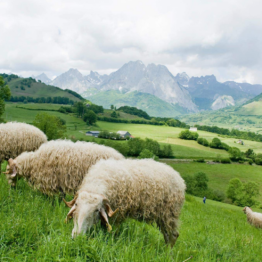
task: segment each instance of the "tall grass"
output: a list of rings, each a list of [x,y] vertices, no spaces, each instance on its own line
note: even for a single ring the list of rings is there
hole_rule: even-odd
[[[173,249],[165,245],[163,237],[154,224],[150,225],[130,219],[121,225],[113,225],[113,230],[110,234],[99,225],[86,234],[72,240],[71,233],[74,223],[65,224],[64,219],[69,209],[60,202],[58,197],[50,198],[30,188],[25,181],[20,180],[16,188],[10,190],[4,175],[0,175],[0,261],[134,261],[182,261],[192,256],[192,261],[262,261],[261,247],[262,241],[262,230],[256,229],[247,224],[245,216],[240,208],[208,200],[205,206],[200,199],[188,196],[182,211],[180,233],[177,243]]]

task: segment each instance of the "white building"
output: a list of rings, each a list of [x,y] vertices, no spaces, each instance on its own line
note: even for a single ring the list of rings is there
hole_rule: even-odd
[[[197,127],[190,127],[190,131],[196,132],[197,131]]]

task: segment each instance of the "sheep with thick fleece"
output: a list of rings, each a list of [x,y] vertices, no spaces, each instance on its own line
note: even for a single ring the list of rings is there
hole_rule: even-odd
[[[40,147],[43,143],[47,142],[47,138],[45,134],[40,130],[34,126],[28,124],[15,122],[4,123],[0,124],[0,160],[7,160],[11,158],[15,158],[22,153],[28,151],[34,151]]]
[[[247,219],[248,223],[258,228],[262,228],[262,213],[255,212],[254,213],[250,207],[245,207],[243,210],[246,215],[247,215]]]
[[[61,192],[63,193],[74,194],[91,166],[95,164],[98,160],[112,158],[120,160],[124,158],[121,154],[112,148],[97,144],[79,141],[75,143],[69,140],[56,140],[54,141],[50,141],[44,144],[35,152],[25,152],[18,156],[15,160],[9,159],[6,173],[9,180],[11,179],[14,185],[18,178],[24,177],[28,181],[30,185],[44,193],[50,195]]]
[[[120,160],[108,159],[110,160],[101,160],[91,168],[85,177],[74,199],[70,202],[65,202],[71,209],[67,215],[67,219],[74,217],[74,228],[72,233],[72,237],[81,233],[85,233],[94,224],[98,222],[99,218],[107,225],[109,232],[111,228],[107,217],[111,217],[118,211],[115,221],[120,222],[128,217],[144,221],[150,223],[155,221],[164,236],[166,243],[174,245],[179,234],[177,230],[178,224],[178,220],[185,197],[185,191],[186,187],[184,181],[179,174],[171,166],[151,160],[129,160],[131,159]],[[111,206],[117,211],[112,211]]]

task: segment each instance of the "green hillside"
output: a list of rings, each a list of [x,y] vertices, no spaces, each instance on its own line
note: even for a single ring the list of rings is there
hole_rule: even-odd
[[[85,235],[72,240],[71,235],[73,227],[73,221],[67,224],[63,223],[69,209],[56,198],[48,198],[39,192],[31,189],[23,179],[19,181],[16,188],[11,191],[4,175],[0,175],[0,198],[3,204],[1,209],[0,224],[1,237],[0,242],[0,260],[8,262],[15,261],[117,261],[146,261],[181,262],[191,258],[189,261],[201,262],[206,261],[236,261],[247,262],[252,261],[257,262],[261,261],[261,231],[249,225],[246,221],[246,216],[242,213],[242,208],[209,200],[204,206],[201,199],[191,196],[187,196],[180,218],[180,235],[173,249],[166,246],[162,235],[155,224],[150,225],[130,219],[120,226],[113,224],[113,231],[109,233],[98,225]]]
[[[240,130],[247,131],[262,133],[262,94],[261,94],[248,101],[244,104],[240,106],[229,107],[214,111],[207,111],[189,115],[182,115],[178,118],[182,121],[188,124],[193,125],[197,124],[200,125],[213,125],[226,128],[235,128]]]
[[[12,97],[25,97],[38,98],[42,97],[46,98],[51,97],[51,98],[55,97],[59,97],[68,98],[69,100],[76,101],[80,101],[84,99],[78,94],[73,91],[69,90],[64,90],[60,88],[53,86],[47,85],[43,83],[39,82],[32,78],[22,78],[15,75],[0,74],[4,79],[4,80],[11,90]]]
[[[126,93],[124,94],[117,90],[110,90],[101,92],[91,96],[86,97],[95,104],[101,105],[105,108],[110,108],[110,105],[114,104],[117,108],[126,105],[136,107],[145,111],[151,116],[172,117],[186,113],[186,109],[181,107],[178,105],[173,105],[166,102],[150,94],[142,93],[137,91]]]

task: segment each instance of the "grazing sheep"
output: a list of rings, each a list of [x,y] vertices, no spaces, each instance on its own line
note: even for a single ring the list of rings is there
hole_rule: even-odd
[[[51,141],[44,144],[35,152],[25,152],[18,156],[15,160],[11,159],[8,160],[7,173],[6,171],[7,178],[12,185],[14,185],[18,178],[24,177],[33,187],[48,195],[52,195],[59,192],[73,194],[81,183],[85,175],[91,166],[101,159],[106,159],[110,158],[119,159],[119,160],[124,158],[121,154],[112,148],[92,143],[82,142],[79,141],[75,143],[68,140],[57,140],[55,141]]]
[[[31,125],[23,123],[11,122],[7,122],[9,123],[4,123],[0,124],[0,167],[3,160],[7,160],[11,158],[15,158],[22,153],[28,151],[33,151],[39,148],[43,143],[47,142],[47,137],[42,131],[35,127]]]
[[[66,221],[74,216],[74,228],[72,232],[72,237],[81,233],[85,233],[94,224],[98,222],[99,218],[107,225],[109,231],[112,229],[107,218],[112,216],[118,211],[115,221],[120,222],[128,217],[147,222],[147,223],[156,222],[164,236],[166,243],[174,245],[179,235],[177,230],[178,224],[178,220],[184,200],[186,187],[184,181],[174,169],[167,165],[150,159],[145,160],[118,160],[111,159],[107,160],[101,160],[91,168],[85,177],[74,199],[70,202],[65,202],[71,209],[68,214]],[[116,211],[112,212],[111,205]]]
[[[247,207],[246,206],[243,210],[246,215],[247,215],[247,219],[248,223],[258,228],[262,228],[262,213],[253,212],[251,208]]]

